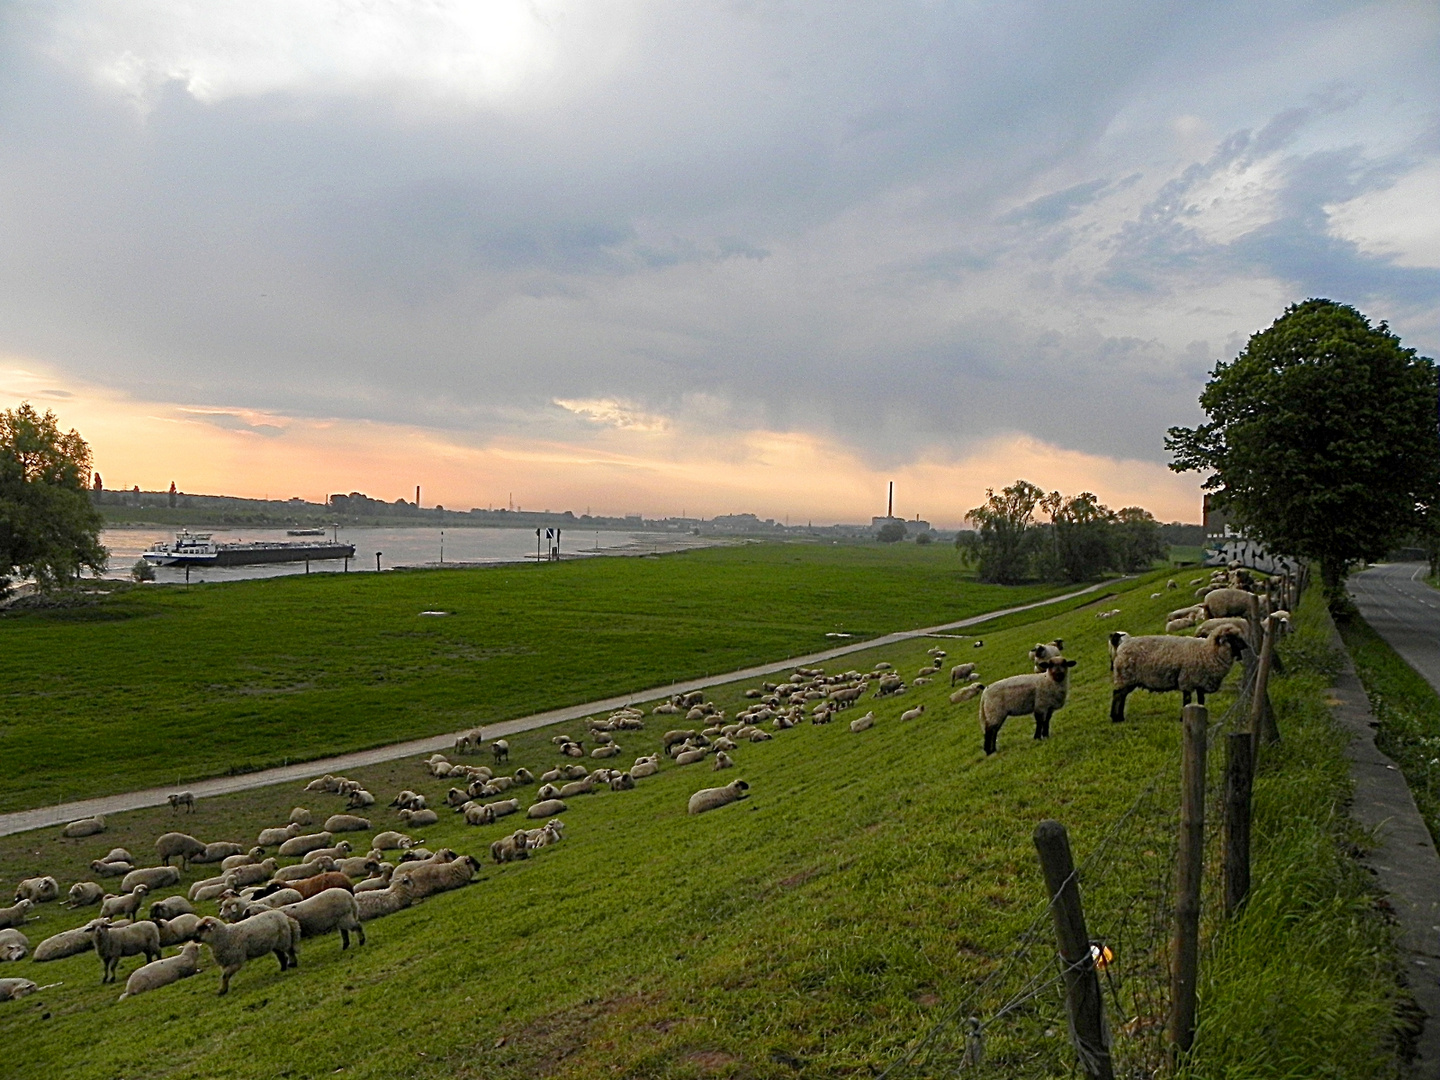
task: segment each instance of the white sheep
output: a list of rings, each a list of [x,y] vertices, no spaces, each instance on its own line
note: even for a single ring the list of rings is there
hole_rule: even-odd
[[[537,802],[530,806],[527,812],[527,817],[531,819],[539,819],[565,812],[569,808],[561,799],[550,799]]]
[[[2,978],[0,982],[0,1002],[16,1000],[37,992],[40,988],[35,982],[22,978]]]
[[[76,883],[71,886],[65,906],[72,908],[95,905],[100,902],[104,895],[104,888],[97,883],[86,881]]]
[[[379,851],[394,850],[404,850],[414,846],[418,843],[408,835],[395,831],[384,831],[374,836],[371,843],[372,848]]]
[[[328,817],[323,826],[324,832],[332,834],[336,833],[366,831],[370,830],[371,826],[370,820],[359,816],[347,814],[337,814]]]
[[[469,883],[481,867],[480,861],[469,855],[442,863],[425,863],[404,867],[404,873],[410,876],[413,882],[415,899],[422,899],[439,892],[460,888]]]
[[[188,869],[190,860],[197,856],[204,856],[206,852],[206,845],[194,837],[180,832],[168,832],[161,835],[155,842],[155,849],[161,860],[161,865],[168,867],[170,858],[180,858],[183,871]]]
[[[853,733],[859,733],[869,729],[874,726],[875,720],[873,710],[868,712],[863,716],[851,721],[849,725],[849,730]]]
[[[289,817],[289,823],[306,828],[312,824],[312,815],[310,809],[303,807],[297,806],[291,809]]]
[[[1076,662],[1062,657],[1054,657],[1044,661],[1044,670],[999,680],[989,685],[981,695],[979,713],[982,728],[984,752],[988,756],[996,753],[999,730],[1010,716],[1031,715],[1035,717],[1035,740],[1049,738],[1050,721],[1054,713],[1064,705],[1068,694],[1069,672]]]
[[[23,879],[17,885],[14,895],[14,899],[17,903],[22,900],[27,900],[34,904],[50,902],[59,898],[59,883],[53,876],[47,876]]]
[[[149,891],[148,886],[140,882],[129,892],[117,895],[111,894],[104,897],[101,904],[100,917],[104,919],[119,916],[134,918]]]
[[[262,912],[234,925],[228,925],[213,917],[202,918],[197,934],[199,940],[208,945],[215,960],[222,968],[221,997],[227,993],[232,976],[242,968],[246,961],[273,952],[278,958],[282,972],[293,966],[298,967],[297,951],[301,937],[300,924],[282,911]]]
[[[363,922],[382,916],[391,914],[410,906],[414,897],[414,883],[408,872],[399,875],[387,887],[355,893],[355,898],[359,920]]]
[[[985,684],[978,682],[972,682],[951,693],[949,699],[952,704],[961,704],[974,698],[984,692]]]
[[[316,849],[331,846],[334,838],[330,832],[323,831],[316,833],[294,836],[284,842],[278,850],[278,854],[283,857],[298,857]]]
[[[30,946],[29,940],[19,929],[9,928],[0,931],[0,962],[12,962],[21,960],[29,952]]]
[[[262,830],[257,837],[256,845],[265,848],[276,847],[301,834],[301,825],[292,822],[283,828],[271,828]]]
[[[920,718],[925,713],[925,707],[923,704],[902,713],[900,721],[908,721]]]
[[[724,806],[748,797],[749,785],[744,780],[738,779],[722,787],[703,789],[692,795],[688,802],[688,814],[695,815]]]
[[[175,918],[156,922],[160,937],[161,947],[169,947],[195,940],[200,918],[196,913],[178,914]]]
[[[170,920],[184,914],[194,914],[194,909],[189,901],[183,896],[175,895],[152,903],[149,909],[148,916],[151,921],[158,922]]]
[[[244,853],[245,849],[243,845],[232,842],[212,842],[205,844],[203,853],[191,857],[190,862],[204,864],[222,862],[226,859]]]
[[[401,821],[411,827],[421,828],[436,824],[438,820],[438,815],[434,810],[428,809],[411,810],[407,809],[399,811]]]
[[[196,810],[196,797],[189,790],[167,795],[167,800],[173,812],[183,807],[191,814]]]
[[[201,945],[197,942],[189,942],[174,956],[151,962],[139,968],[129,976],[124,992],[120,996],[120,1000],[169,985],[196,974],[200,971],[199,961]]]
[[[353,894],[347,888],[329,888],[309,898],[274,909],[291,917],[299,923],[302,937],[312,937],[338,930],[342,939],[342,949],[349,949],[351,930],[357,933],[359,944],[363,946],[367,940],[364,929],[360,924],[358,907]]]
[[[122,958],[143,953],[149,961],[159,960],[161,953],[158,927],[152,922],[136,922],[121,926],[113,925],[109,918],[103,916],[88,924],[95,950],[103,963],[102,983],[114,982],[117,967]]]
[[[95,815],[91,817],[84,818],[69,822],[62,831],[62,835],[67,838],[77,838],[90,836],[106,831],[106,821],[104,815]]]
[[[1181,691],[1185,705],[1189,704],[1193,693],[1202,705],[1206,694],[1217,691],[1231,667],[1247,646],[1244,635],[1232,627],[1219,629],[1209,638],[1174,637],[1161,635],[1129,636],[1115,644],[1111,717],[1114,722],[1123,722],[1126,697],[1137,687],[1156,692]]]
[[[30,911],[35,905],[35,901],[27,898],[20,898],[12,906],[5,908],[0,908],[0,929],[14,927],[23,926]]]
[[[87,925],[58,933],[43,940],[35,949],[32,955],[33,962],[46,962],[65,958],[93,950],[94,944],[91,928]]]

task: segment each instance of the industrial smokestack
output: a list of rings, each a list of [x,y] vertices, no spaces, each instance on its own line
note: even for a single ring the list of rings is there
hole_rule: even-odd
[[[415,504],[418,509],[420,507],[420,503],[421,491],[420,485],[416,486]]]
[[[893,517],[893,489],[894,485],[893,481],[889,481],[889,492],[887,506],[887,518]]]

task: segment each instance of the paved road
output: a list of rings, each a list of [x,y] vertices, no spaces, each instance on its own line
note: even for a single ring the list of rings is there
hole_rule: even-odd
[[[998,617],[1055,604],[1112,586],[1125,579],[1116,579],[1052,598],[936,626],[901,632],[847,644],[826,651],[677,684],[671,684],[488,725],[483,729],[487,739],[495,739],[555,723],[566,722],[626,705],[745,679],[754,679],[798,666],[820,664],[852,653],[973,626]],[[453,733],[234,776],[217,777],[188,785],[188,789],[201,798],[312,778],[323,773],[336,773],[398,759],[452,749],[456,737]],[[112,814],[166,803],[168,794],[176,789],[172,786],[131,792],[0,815],[0,836],[51,826],[95,814]]]
[[[1348,582],[1349,591],[1366,622],[1440,693],[1440,592],[1427,585],[1424,580],[1428,568],[1426,563],[1399,563],[1377,566],[1351,576]]]

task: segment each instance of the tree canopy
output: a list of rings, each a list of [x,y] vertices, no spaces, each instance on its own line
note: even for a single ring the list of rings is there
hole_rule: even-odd
[[[1250,537],[1275,552],[1317,561],[1328,597],[1340,601],[1344,579],[1352,562],[1380,557],[1400,539],[1422,528],[1440,483],[1440,433],[1437,429],[1437,377],[1434,362],[1403,346],[1384,321],[1375,327],[1355,308],[1324,299],[1312,299],[1290,306],[1270,327],[1255,334],[1233,362],[1218,362],[1199,401],[1210,421],[1195,428],[1171,428],[1166,442],[1176,471],[1211,470],[1204,486]]]
[[[76,577],[86,568],[98,574],[106,565],[107,553],[98,540],[103,519],[92,506],[86,488],[91,475],[91,449],[77,431],[61,432],[53,412],[39,413],[30,403],[23,403],[15,410],[0,410],[0,585],[13,573],[34,578],[43,589]]]

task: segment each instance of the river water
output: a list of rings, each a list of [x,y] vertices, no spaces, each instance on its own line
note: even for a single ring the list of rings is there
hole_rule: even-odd
[[[536,538],[533,530],[477,527],[440,528],[428,527],[386,528],[342,527],[327,531],[325,538],[355,545],[357,555],[348,563],[348,572],[376,572],[376,552],[384,569],[410,566],[453,565],[489,564],[535,560]],[[681,550],[713,545],[717,540],[673,533],[564,529],[561,540],[562,554],[565,558],[604,555],[632,555]],[[115,528],[102,531],[101,541],[111,553],[106,578],[126,578],[143,551],[156,542],[173,540],[176,530],[163,528]],[[306,573],[304,562],[228,567],[191,567],[189,581],[228,581]],[[216,541],[320,541],[322,537],[292,537],[282,528],[194,527],[192,533],[211,533]],[[182,582],[187,579],[184,567],[156,567],[158,582]],[[344,572],[347,568],[342,559],[310,562],[309,572]]]

